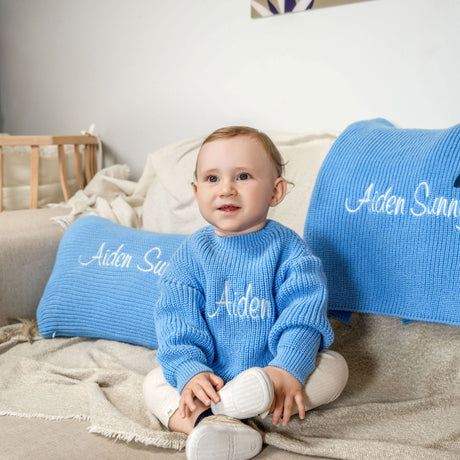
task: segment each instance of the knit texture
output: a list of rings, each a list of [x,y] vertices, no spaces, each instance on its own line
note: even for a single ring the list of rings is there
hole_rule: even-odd
[[[79,336],[110,339],[156,348],[157,344],[154,320],[154,304],[158,297],[158,280],[166,268],[170,258],[185,237],[181,235],[160,234],[124,227],[97,216],[84,216],[73,223],[65,233],[59,247],[54,267],[37,310],[37,318],[40,332],[43,337],[64,336]]]
[[[192,235],[179,249],[171,260],[170,265],[160,281],[161,295],[156,307],[156,324],[159,343],[158,355],[166,380],[180,391],[192,376],[200,372],[211,371],[228,381],[249,367],[273,365],[289,371],[303,383],[315,365],[315,359],[319,348],[327,348],[333,340],[333,333],[326,316],[327,292],[321,262],[313,256],[301,238],[293,231],[273,221],[268,221],[263,229],[252,233],[230,237],[217,236],[212,227],[206,227]]]
[[[460,171],[460,125],[441,130],[399,129],[381,118],[352,124],[338,138],[331,148],[320,170],[312,197],[305,226],[304,238],[316,255],[322,259],[328,281],[330,313],[347,320],[353,312],[364,312],[396,316],[404,319],[460,325],[460,307],[458,296],[460,273],[460,190],[458,186]]]

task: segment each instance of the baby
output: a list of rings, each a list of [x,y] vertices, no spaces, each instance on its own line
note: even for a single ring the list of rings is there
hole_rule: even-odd
[[[159,347],[157,356],[161,366],[149,373],[144,382],[144,397],[148,408],[170,430],[187,434],[187,459],[250,459],[262,449],[262,434],[240,420],[256,416],[272,415],[272,423],[287,425],[294,413],[304,420],[306,411],[334,400],[340,395],[348,378],[348,368],[342,356],[327,349],[333,340],[333,332],[327,318],[327,289],[321,263],[295,232],[267,218],[269,208],[278,205],[285,197],[288,182],[283,178],[284,164],[279,151],[267,135],[253,128],[236,126],[219,129],[206,138],[199,152],[196,165],[194,191],[201,214],[210,225],[194,233],[177,250],[160,282],[160,295],[155,312]]]

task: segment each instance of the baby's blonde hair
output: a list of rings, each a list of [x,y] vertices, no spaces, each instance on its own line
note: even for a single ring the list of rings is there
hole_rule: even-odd
[[[226,139],[242,135],[249,136],[257,140],[261,143],[276,169],[278,177],[283,177],[285,165],[282,156],[274,143],[268,135],[254,128],[245,126],[228,126],[216,130],[212,133],[203,141],[202,146],[210,142],[221,139]],[[196,170],[195,172],[195,178],[196,176]]]

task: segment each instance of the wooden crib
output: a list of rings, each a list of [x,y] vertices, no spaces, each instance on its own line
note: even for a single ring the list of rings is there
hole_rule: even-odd
[[[64,200],[68,201],[71,195],[66,172],[66,153],[63,146],[73,146],[73,160],[76,184],[78,189],[83,189],[85,185],[90,181],[97,171],[97,156],[99,143],[97,137],[90,135],[58,136],[28,136],[0,135],[0,213],[3,209],[3,188],[4,182],[5,160],[4,147],[9,146],[30,146],[30,202],[29,209],[37,209],[39,204],[40,152],[40,146],[57,146],[56,162],[58,163],[60,184]]]

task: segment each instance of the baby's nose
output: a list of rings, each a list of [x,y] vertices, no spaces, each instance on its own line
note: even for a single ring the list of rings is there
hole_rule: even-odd
[[[227,196],[236,194],[236,188],[234,183],[232,182],[234,181],[222,181],[220,191],[221,195]]]

